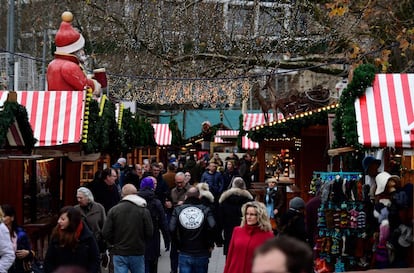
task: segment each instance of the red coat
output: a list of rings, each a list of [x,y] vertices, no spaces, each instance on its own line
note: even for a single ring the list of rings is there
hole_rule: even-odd
[[[67,55],[55,53],[55,59],[48,65],[47,76],[48,90],[57,91],[80,91],[84,90],[85,86],[91,87],[94,92],[95,89],[94,80],[86,78],[87,77],[81,68],[78,60],[76,56],[68,54]]]
[[[266,241],[274,236],[272,231],[265,231],[261,230],[258,226],[249,226],[245,225],[244,227],[235,227],[231,239],[225,266],[224,273],[251,273],[252,267],[252,262],[253,256],[255,249]]]

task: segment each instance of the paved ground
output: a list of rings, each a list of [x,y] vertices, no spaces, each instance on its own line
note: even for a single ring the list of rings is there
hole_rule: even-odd
[[[208,273],[223,273],[224,266],[225,262],[225,257],[223,254],[223,248],[221,247],[219,248],[215,248],[212,253],[209,264],[209,268]],[[162,248],[161,253],[161,257],[159,258],[158,267],[158,273],[169,273],[170,271],[170,265],[169,252],[165,252]],[[163,243],[161,243],[161,246],[163,246]]]

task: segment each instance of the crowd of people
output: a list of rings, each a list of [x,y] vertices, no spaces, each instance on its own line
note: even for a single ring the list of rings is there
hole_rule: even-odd
[[[275,178],[268,178],[262,201],[249,191],[249,180],[241,173],[243,164],[251,170],[251,155],[246,155],[240,160],[231,157],[221,160],[217,155],[205,162],[205,171],[196,172],[198,161],[189,164],[190,158],[180,164],[178,158],[171,156],[166,169],[158,162],[136,164],[133,168],[126,166],[126,160],[122,157],[112,166],[97,173],[94,181],[76,191],[77,204],[63,207],[59,212],[57,223],[51,234],[42,270],[46,273],[58,272],[63,266],[74,272],[100,273],[102,268],[108,268],[110,273],[158,273],[158,262],[162,246],[170,254],[170,273],[207,273],[212,249],[222,246],[226,261],[223,273],[313,272],[315,249],[318,239],[318,210],[321,204],[321,187],[318,187],[316,196],[307,203],[301,197],[295,197],[287,202],[285,187],[278,186]],[[392,238],[394,229],[400,228],[402,222],[396,209],[401,198],[397,189],[399,178],[384,172],[373,172],[378,169],[378,160],[364,161],[365,173],[374,177],[375,188],[368,196],[372,197],[374,213],[379,227],[376,248],[380,249]],[[26,232],[16,224],[14,207],[3,204],[0,211],[0,273],[31,273],[30,264],[35,255]],[[396,243],[394,261],[401,265],[402,249]],[[381,260],[375,260],[377,267],[387,267]],[[392,239],[398,243],[399,236]],[[250,180],[253,174],[249,172]],[[208,160],[203,156],[202,161]]]

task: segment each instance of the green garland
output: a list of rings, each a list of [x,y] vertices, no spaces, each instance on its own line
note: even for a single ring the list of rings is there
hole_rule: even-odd
[[[266,139],[289,138],[296,137],[300,136],[302,127],[303,129],[312,125],[326,125],[328,120],[328,111],[317,112],[300,118],[290,119],[285,122],[280,123],[270,126],[265,126],[258,130],[251,129],[248,133],[248,137],[252,140],[256,142],[261,142]]]
[[[340,107],[337,108],[335,114],[335,118],[333,122],[333,130],[336,138],[333,144],[333,147],[346,147],[350,146],[358,149],[362,149],[362,145],[358,143],[357,124],[356,120],[354,103],[357,98],[364,94],[367,87],[371,86],[375,77],[376,69],[374,65],[370,64],[364,64],[355,69],[352,80],[343,91],[339,101]]]
[[[99,116],[99,109],[98,102],[95,101],[91,101],[89,107],[89,118],[88,139],[87,143],[83,143],[83,149],[86,153],[101,152],[110,154],[119,152],[122,143],[115,117],[115,106],[112,102],[108,101],[105,104],[102,115],[103,116]]]
[[[145,117],[136,116],[135,119],[136,124],[137,122],[137,130],[136,132],[137,136],[136,143],[137,147],[152,146],[157,146],[154,136],[155,131],[149,120]]]
[[[247,132],[245,131],[243,126],[244,116],[242,113],[239,117],[239,133],[237,139],[237,146],[239,150],[242,150],[242,138]]]
[[[181,132],[178,127],[178,124],[176,120],[172,119],[169,124],[169,128],[172,134],[172,138],[171,143],[172,146],[179,146],[183,144],[183,140]]]
[[[28,115],[25,107],[21,105],[16,102],[5,101],[3,111],[0,111],[0,147],[4,147],[6,141],[6,137],[8,130],[15,120],[16,120],[19,126],[20,131],[22,135],[25,145],[22,152],[30,154],[34,146],[37,141],[34,137],[32,128],[28,119]]]

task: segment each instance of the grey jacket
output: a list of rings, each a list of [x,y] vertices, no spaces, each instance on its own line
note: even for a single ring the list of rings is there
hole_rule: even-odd
[[[106,213],[104,208],[100,203],[94,202],[90,202],[86,208],[77,205],[74,207],[79,209],[82,215],[84,222],[92,232],[94,235],[99,247],[101,251],[103,251],[102,247],[102,229],[104,224],[106,220]]]
[[[110,245],[112,245],[111,251],[114,255],[129,256],[139,256],[144,255],[146,241],[150,239],[153,233],[153,226],[151,216],[149,211],[146,207],[146,200],[134,194],[125,196],[118,204],[109,210],[102,232],[104,237]]]

